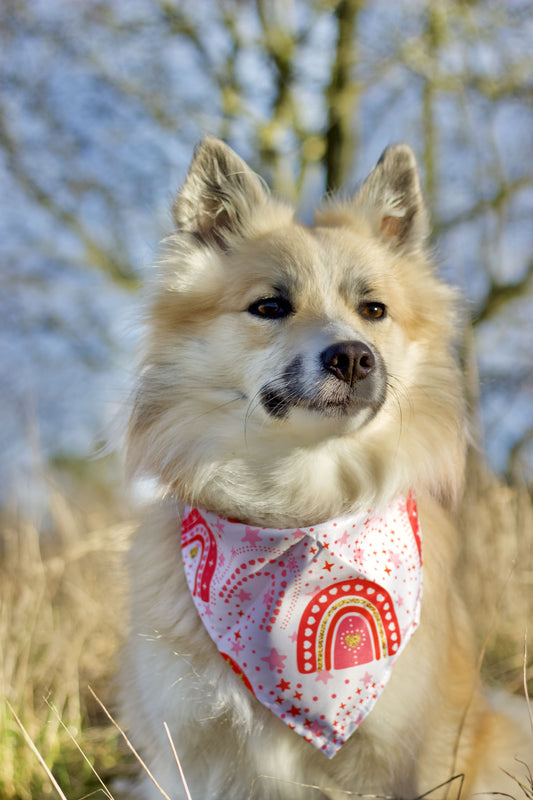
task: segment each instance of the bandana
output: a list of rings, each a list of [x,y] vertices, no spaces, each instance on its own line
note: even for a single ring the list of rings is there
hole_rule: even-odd
[[[204,625],[223,657],[257,699],[297,733],[331,758],[370,713],[389,679],[395,661],[418,625],[422,588],[421,538],[415,501],[411,494],[396,500],[379,513],[341,518],[311,527],[283,530],[248,526],[196,508],[187,507],[182,524],[182,552],[188,586]]]

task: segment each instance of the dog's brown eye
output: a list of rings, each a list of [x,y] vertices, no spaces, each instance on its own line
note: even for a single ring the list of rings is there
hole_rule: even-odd
[[[280,297],[269,297],[260,299],[251,304],[248,308],[248,312],[255,316],[270,319],[278,319],[283,318],[293,313],[293,308],[290,302],[286,298]]]
[[[383,318],[386,316],[387,312],[385,304],[378,302],[369,302],[361,305],[360,310],[359,308],[361,314],[369,319],[374,320],[378,320]]]

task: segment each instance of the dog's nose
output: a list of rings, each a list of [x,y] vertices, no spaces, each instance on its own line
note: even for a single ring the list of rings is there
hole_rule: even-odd
[[[364,379],[375,369],[375,358],[369,346],[359,341],[346,341],[330,345],[321,355],[322,363],[325,369],[339,379],[352,386],[359,380]]]

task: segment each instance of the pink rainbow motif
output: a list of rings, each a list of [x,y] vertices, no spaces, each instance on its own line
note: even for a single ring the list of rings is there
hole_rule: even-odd
[[[217,547],[215,538],[207,523],[197,509],[192,509],[182,521],[182,548],[192,546],[187,555],[193,560],[199,557],[194,579],[193,595],[208,603],[210,598],[210,588],[217,562]]]
[[[332,584],[315,595],[308,604],[299,623],[297,643],[297,666],[300,673],[308,673],[348,668],[393,655],[398,651],[401,641],[401,633],[391,597],[381,586],[368,580],[358,578]]]

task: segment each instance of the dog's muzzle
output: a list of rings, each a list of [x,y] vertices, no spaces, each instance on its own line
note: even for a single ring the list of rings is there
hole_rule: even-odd
[[[268,414],[279,419],[286,418],[291,408],[302,408],[328,416],[339,416],[352,415],[363,409],[369,409],[375,414],[384,402],[386,394],[386,368],[379,352],[363,341],[349,340],[331,344],[319,354],[318,365],[306,371],[306,360],[301,355],[295,358],[280,377],[266,384],[261,391],[261,402]]]

